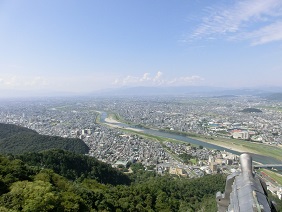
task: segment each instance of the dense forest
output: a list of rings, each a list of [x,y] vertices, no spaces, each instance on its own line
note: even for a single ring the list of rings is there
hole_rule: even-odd
[[[87,156],[83,156],[73,153],[60,150],[51,150],[40,153],[27,153],[20,156],[0,156],[0,211],[195,211],[199,210],[208,211],[216,211],[215,192],[219,190],[223,190],[225,183],[225,179],[223,175],[211,175],[196,179],[189,179],[167,176],[158,176],[152,172],[146,172],[141,169],[135,169],[134,173],[128,176],[93,158]]]
[[[26,132],[30,133],[39,134],[36,131],[23,127],[12,124],[6,124],[0,123],[0,139],[4,139],[12,136],[19,133],[23,133]]]
[[[14,156],[19,159],[26,163],[27,165],[41,169],[52,169],[56,173],[68,179],[73,181],[78,180],[82,180],[87,178],[91,179],[95,179],[99,183],[116,185],[121,184],[130,184],[130,181],[128,177],[115,169],[114,169],[108,164],[101,162],[95,158],[84,155],[77,154],[61,150],[51,150],[38,153],[28,153],[21,155]]]
[[[27,128],[21,127],[15,125],[9,124],[0,124],[0,153],[5,154],[9,153],[12,154],[20,154],[28,152],[37,152],[50,149],[62,149],[67,150],[73,152],[84,154],[89,152],[89,147],[80,139],[69,138],[65,138],[54,136],[41,135],[34,131]]]

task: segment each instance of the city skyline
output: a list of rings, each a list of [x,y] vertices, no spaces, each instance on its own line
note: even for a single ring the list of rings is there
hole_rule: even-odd
[[[104,89],[141,86],[159,87],[180,86],[208,86],[238,88],[243,87],[278,86],[282,85],[282,66],[280,62],[282,53],[282,2],[278,0],[265,1],[261,0],[255,1],[246,0],[232,1],[221,0],[216,2],[204,1],[115,1],[87,1],[83,2],[71,1],[24,1],[0,1],[0,45],[2,50],[0,54],[0,96],[14,94],[21,90],[21,95],[31,95],[35,93],[48,94],[56,92],[67,93],[86,93]]]

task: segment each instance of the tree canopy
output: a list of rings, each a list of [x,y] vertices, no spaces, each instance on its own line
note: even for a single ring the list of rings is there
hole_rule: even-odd
[[[39,152],[44,150],[53,149],[62,149],[78,153],[85,154],[89,152],[89,148],[81,139],[73,138],[64,138],[57,136],[53,136],[41,135],[34,131],[27,128],[21,127],[15,125],[7,124],[0,124],[0,154],[20,154],[28,152]]]
[[[210,208],[216,210],[215,196],[215,192],[224,188],[225,178],[223,175],[206,176],[198,179],[176,178],[169,176],[159,176],[154,174],[150,174],[142,169],[136,169],[136,173],[129,177],[112,168],[108,165],[98,161],[94,158],[60,150],[51,150],[40,153],[29,153],[19,156],[0,156],[0,185],[1,189],[0,198],[0,211],[189,211],[202,210],[211,211]]]

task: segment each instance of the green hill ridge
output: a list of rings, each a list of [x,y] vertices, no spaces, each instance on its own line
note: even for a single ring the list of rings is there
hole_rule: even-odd
[[[0,156],[0,211],[6,212],[11,211],[124,211],[196,211],[200,210],[205,211],[216,211],[215,192],[224,188],[225,178],[223,175],[211,175],[198,179],[176,178],[172,176],[161,176],[140,170],[133,174],[127,176],[101,162],[98,163],[90,161],[97,160],[88,156],[84,156],[60,150],[51,150],[41,153],[28,153],[21,156]],[[67,171],[80,173],[77,178],[70,179],[63,176]],[[77,160],[81,166],[80,168],[72,162]],[[115,179],[113,182],[107,181],[108,177]],[[94,171],[89,175],[89,167]],[[45,168],[51,165],[55,169]],[[57,173],[62,171],[62,175]],[[65,167],[61,165],[66,163]]]
[[[57,136],[53,136],[41,135],[34,131],[27,128],[21,127],[16,125],[8,124],[0,124],[0,154],[22,154],[28,152],[39,152],[44,150],[53,149],[61,149],[69,151],[78,153],[85,154],[89,152],[89,148],[81,139],[73,138],[64,138]]]

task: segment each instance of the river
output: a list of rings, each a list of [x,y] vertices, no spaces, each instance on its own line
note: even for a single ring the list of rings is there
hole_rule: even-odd
[[[173,133],[165,132],[157,130],[145,128],[143,128],[139,126],[131,125],[123,123],[112,123],[110,124],[115,125],[121,128],[133,128],[137,130],[142,130],[142,134],[143,133],[150,135],[173,139],[186,142],[197,145],[200,145],[206,148],[213,149],[215,149],[232,153],[236,155],[240,155],[241,153],[237,151],[212,144],[208,143],[182,135],[178,135]],[[280,160],[270,157],[257,154],[249,153],[252,157],[254,162],[257,162],[263,164],[282,164]],[[108,114],[105,112],[101,112],[101,120],[100,118],[101,123],[108,123],[105,119],[107,118]]]

